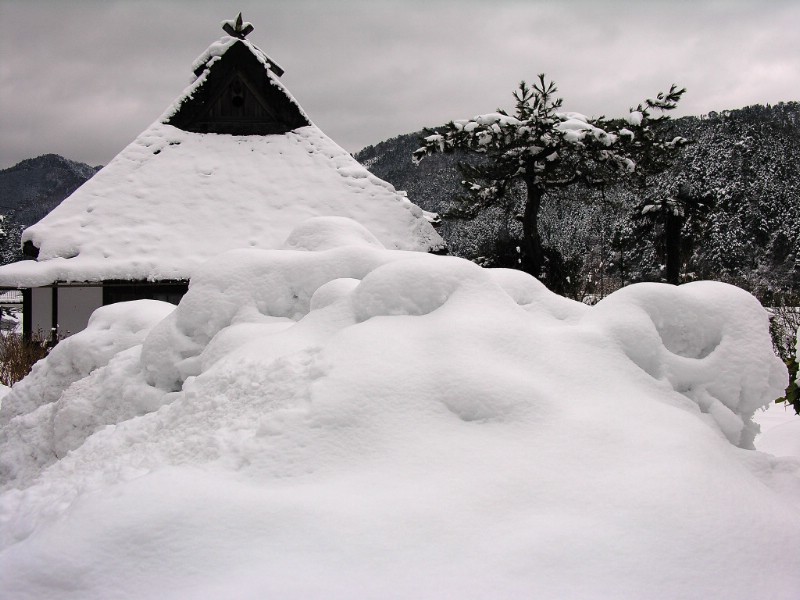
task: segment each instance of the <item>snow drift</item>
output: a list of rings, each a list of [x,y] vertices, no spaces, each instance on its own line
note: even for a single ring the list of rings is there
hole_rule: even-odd
[[[179,307],[136,302],[99,310],[89,327],[58,348],[2,401],[0,584],[10,598],[189,598],[194,597],[279,598],[689,598],[793,598],[800,587],[800,517],[800,460],[752,451],[754,412],[780,395],[786,383],[786,368],[772,355],[765,312],[753,297],[729,285],[705,282],[675,287],[653,284],[630,286],[591,308],[556,296],[522,272],[484,269],[460,259],[385,249],[364,227],[341,218],[321,218],[295,229],[281,250],[233,250],[199,267]]]

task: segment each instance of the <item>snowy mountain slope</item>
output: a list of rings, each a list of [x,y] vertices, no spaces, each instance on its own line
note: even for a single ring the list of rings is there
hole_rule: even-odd
[[[0,170],[0,211],[5,217],[2,228],[7,235],[0,240],[0,265],[22,259],[20,237],[21,231],[39,220],[97,172],[100,167],[93,167],[53,154],[49,154],[25,160],[9,168]]]
[[[799,587],[800,459],[774,457],[751,450],[753,413],[781,393],[787,373],[771,351],[765,310],[747,293],[721,283],[631,285],[591,308],[554,295],[520,271],[483,269],[462,259],[384,249],[361,225],[328,217],[302,225],[281,250],[234,250],[202,265],[178,308],[131,302],[115,306],[117,332],[107,330],[104,315],[42,363],[2,401],[0,455],[4,491],[0,497],[0,586],[12,597],[55,598],[435,598],[535,597],[540,598],[794,598]],[[84,348],[107,346],[79,368]]]
[[[9,168],[0,170],[0,203],[6,209],[15,211],[21,221],[31,224],[46,214],[73,190],[94,175],[101,167],[92,167],[83,163],[70,160],[55,154],[47,154],[34,158],[24,160]]]

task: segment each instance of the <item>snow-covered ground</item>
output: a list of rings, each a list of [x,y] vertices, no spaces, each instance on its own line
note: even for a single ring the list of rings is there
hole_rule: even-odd
[[[783,403],[779,404],[772,404],[763,411],[757,411],[753,420],[760,425],[761,431],[754,441],[755,446],[758,450],[777,456],[791,456],[800,457],[800,416],[796,415],[792,407]]]
[[[387,249],[354,221],[322,218],[298,227],[281,250],[234,250],[211,260],[197,271],[179,307],[143,301],[100,308],[87,329],[64,341],[4,398],[0,412],[0,588],[6,598],[431,598],[796,599],[800,590],[800,457],[774,456],[751,449],[757,430],[750,417],[784,391],[787,371],[772,353],[765,311],[753,297],[734,287],[705,281],[676,287],[656,284],[630,285],[591,307],[552,295],[538,281],[518,271],[487,270],[460,259]]]

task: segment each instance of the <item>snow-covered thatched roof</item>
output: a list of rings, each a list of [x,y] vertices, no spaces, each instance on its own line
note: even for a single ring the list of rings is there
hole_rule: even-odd
[[[345,216],[360,222],[387,248],[428,251],[440,248],[444,244],[418,207],[387,183],[372,175],[312,123],[274,74],[275,63],[249,41],[227,36],[211,46],[193,66],[197,77],[170,108],[106,166],[42,220],[23,232],[22,240],[38,248],[38,259],[0,267],[0,286],[37,286],[59,281],[145,280],[188,279],[204,261],[231,248],[279,248],[293,228],[310,217]],[[279,134],[243,135],[198,132],[215,114],[212,105],[237,80],[262,120],[258,126],[271,128],[289,124]],[[250,63],[231,66],[231,55]],[[261,81],[253,81],[253,65],[257,65]]]

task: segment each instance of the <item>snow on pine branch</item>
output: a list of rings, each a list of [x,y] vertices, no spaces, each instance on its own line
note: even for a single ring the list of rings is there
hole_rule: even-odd
[[[595,179],[587,174],[602,164],[609,165],[612,170],[631,171],[635,166],[633,161],[615,149],[623,133],[608,130],[599,120],[593,120],[581,113],[560,111],[562,100],[555,97],[557,88],[540,74],[538,82],[531,87],[522,81],[514,95],[517,101],[515,115],[510,115],[502,110],[448,123],[441,129],[427,130],[421,146],[412,155],[415,165],[430,154],[447,152],[462,149],[487,155],[493,166],[488,170],[472,170],[473,179],[467,178],[465,185],[470,193],[485,200],[492,190],[502,191],[507,185],[495,185],[498,181],[506,182],[515,178],[528,178],[533,185],[548,186],[580,178]]]

